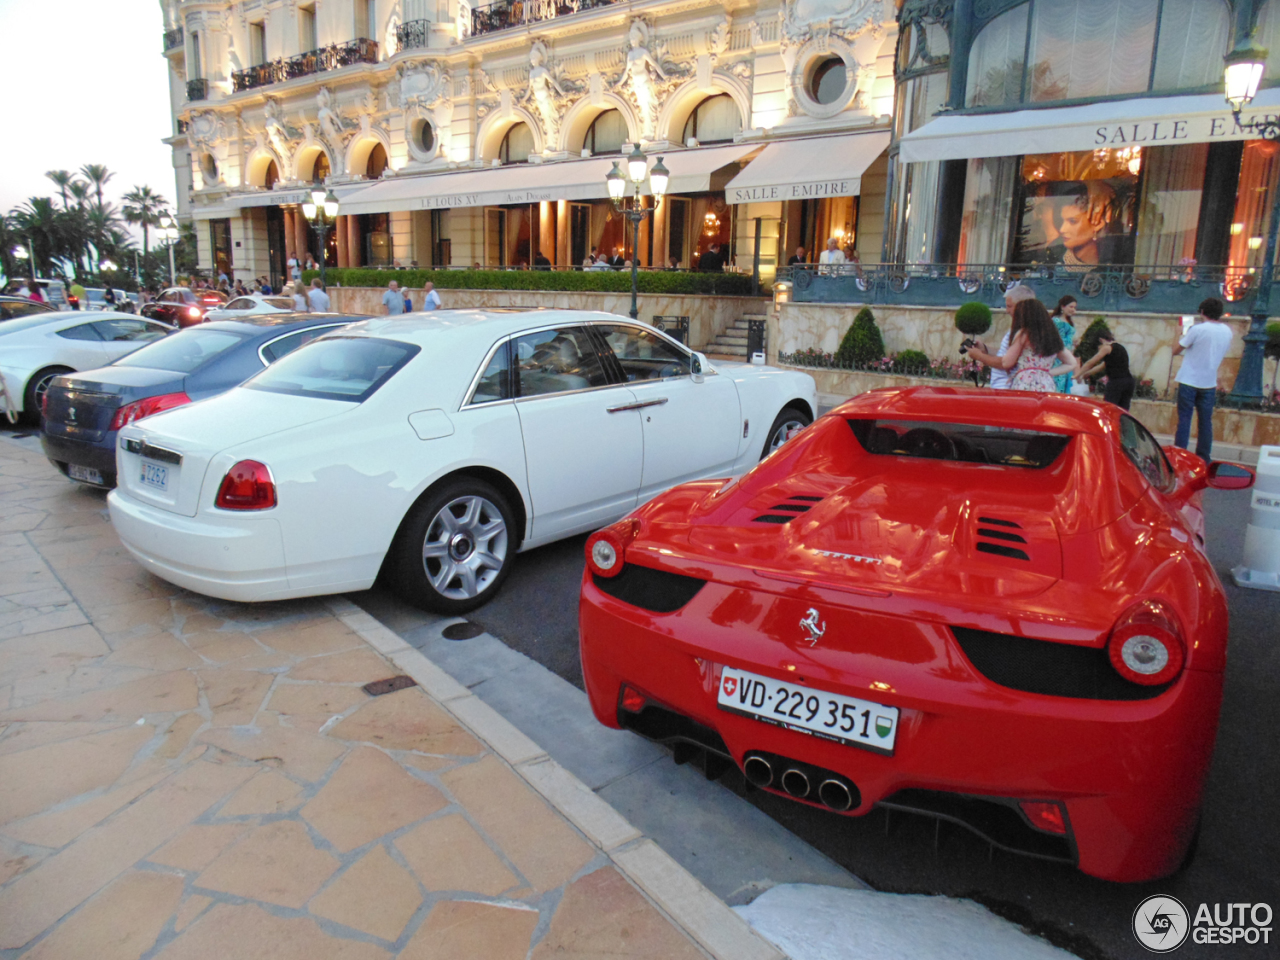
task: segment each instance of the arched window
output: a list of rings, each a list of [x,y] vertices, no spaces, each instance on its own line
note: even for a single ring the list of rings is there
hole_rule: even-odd
[[[737,106],[732,97],[727,94],[719,94],[705,99],[695,108],[686,122],[681,139],[686,144],[691,137],[702,143],[730,142],[742,129],[742,118]]]
[[[499,152],[499,160],[503,165],[525,163],[534,149],[534,139],[532,131],[526,123],[521,122],[514,125],[508,130],[502,141]]]
[[[366,177],[371,180],[379,179],[388,166],[388,159],[386,151],[380,142],[374,145],[369,155],[366,167]]]
[[[317,156],[314,162],[311,179],[314,184],[323,184],[331,172],[330,164],[326,154],[322,150]]]
[[[623,145],[628,141],[628,129],[624,118],[618,109],[610,109],[599,114],[592,122],[584,138],[583,149],[588,150],[593,156],[620,153]]]
[[[985,25],[974,40],[970,53],[965,104],[977,106],[1099,98],[1145,92],[1193,89],[1220,83],[1229,32],[1230,13],[1226,0],[1030,0],[997,16]]]
[[[268,190],[273,189],[276,184],[279,180],[279,174],[278,167],[275,161],[271,160],[268,164],[264,174],[264,180],[263,184],[264,188]]]

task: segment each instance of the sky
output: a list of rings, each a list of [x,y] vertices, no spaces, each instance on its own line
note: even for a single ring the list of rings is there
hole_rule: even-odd
[[[148,185],[174,205],[175,185],[170,148],[160,141],[171,133],[166,62],[162,54],[163,17],[158,0],[63,0],[40,2],[0,0],[0,37],[6,38],[0,62],[0,88],[6,92],[10,119],[4,149],[0,156],[0,211],[7,212],[33,196],[57,196],[57,189],[44,175],[47,170],[65,169],[76,173],[84,164],[101,163],[114,172],[103,198],[119,207],[121,195],[138,185]]]

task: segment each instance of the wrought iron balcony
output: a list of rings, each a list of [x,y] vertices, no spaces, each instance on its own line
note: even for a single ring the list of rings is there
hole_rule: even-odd
[[[187,81],[187,97],[188,101],[200,101],[208,99],[209,87],[209,83],[207,79],[193,79]]]
[[[1258,278],[1250,267],[1238,266],[1172,265],[1029,266],[1024,265],[890,264],[863,265],[848,263],[832,265],[803,265],[781,269],[777,278],[793,282],[792,299],[797,302],[822,303],[859,303],[910,306],[954,307],[968,301],[981,301],[993,307],[1003,306],[1004,290],[1016,280],[1030,286],[1042,302],[1053,306],[1065,293],[1077,297],[1081,315],[1095,312],[1194,315],[1203,299],[1216,296],[1226,301],[1232,314],[1247,313],[1252,307]],[[1270,315],[1280,314],[1280,285],[1271,297]]]
[[[181,25],[171,30],[165,31],[163,35],[163,49],[165,53],[184,46],[184,29]]]
[[[244,91],[309,75],[341,68],[358,63],[376,63],[378,58],[378,42],[364,38],[360,38],[344,43],[331,45],[288,58],[281,58],[234,72],[232,78],[234,92]]]
[[[526,24],[543,21],[613,4],[616,0],[501,0],[495,3],[472,10],[471,25],[471,35],[477,35],[492,32]]]
[[[396,27],[396,36],[398,51],[410,49],[427,48],[431,21],[425,20],[415,20],[404,22]]]

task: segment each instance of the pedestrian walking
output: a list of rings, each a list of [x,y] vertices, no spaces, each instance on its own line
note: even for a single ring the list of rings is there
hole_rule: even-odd
[[[382,298],[382,302],[386,315],[400,315],[404,313],[404,297],[399,291],[399,286],[397,280],[391,280]]]
[[[117,301],[116,295],[113,289],[108,284],[104,290],[104,295],[103,297],[104,303],[113,307],[116,305]]]
[[[291,252],[288,259],[287,264],[290,279],[296,283],[300,277],[301,273],[299,261],[295,253]]]
[[[1006,289],[1004,298],[1006,311],[1011,319],[1011,326],[1001,339],[995,354],[996,358],[1003,358],[1008,350],[1013,335],[1017,332],[1012,322],[1017,304],[1024,301],[1035,299],[1035,292],[1023,283],[1015,283]],[[989,385],[993,389],[1008,389],[1010,376],[1003,367],[992,366]],[[979,339],[978,346],[985,351],[987,346]]]
[[[442,308],[442,302],[438,292],[435,291],[433,282],[427,281],[424,285],[423,311],[430,311],[436,310]]]
[[[76,301],[72,309],[80,310],[86,302],[86,292],[84,287],[75,279],[69,289],[70,296]]]
[[[1010,372],[1008,389],[1038,392],[1054,392],[1056,388],[1054,377],[1064,372],[1075,372],[1079,361],[1063,345],[1059,334],[1043,304],[1033,298],[1019,301],[1014,309],[1013,335],[1004,356],[993,356],[975,345],[966,349],[967,356],[989,366]]]
[[[292,299],[295,310],[301,312],[310,312],[310,303],[300,284],[296,284],[291,286],[288,290]]]
[[[311,310],[315,312],[330,312],[331,308],[331,303],[329,295],[325,291],[319,278],[314,278],[311,283],[311,288],[308,294]]]
[[[1075,329],[1073,319],[1078,307],[1076,298],[1069,294],[1061,297],[1051,316],[1067,350],[1073,350]],[[1058,392],[1070,393],[1072,376],[1064,375],[1056,378]]]
[[[1105,367],[1106,384],[1104,391],[1104,400],[1129,411],[1136,385],[1129,366],[1129,358],[1126,348],[1117,342],[1109,328],[1103,327],[1098,333],[1099,349],[1077,375],[1078,380],[1083,381]]]
[[[1216,400],[1218,370],[1232,339],[1230,327],[1220,321],[1226,309],[1222,300],[1210,297],[1199,305],[1199,319],[1173,349],[1174,356],[1185,355],[1176,379],[1179,384],[1177,399],[1178,420],[1174,445],[1187,450],[1193,409],[1197,417],[1197,435],[1196,454],[1206,463],[1210,462],[1213,438],[1212,414]]]

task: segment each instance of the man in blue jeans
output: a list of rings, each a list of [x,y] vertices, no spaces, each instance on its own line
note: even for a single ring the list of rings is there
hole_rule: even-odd
[[[1213,437],[1212,415],[1216,399],[1218,369],[1232,339],[1231,329],[1220,321],[1226,307],[1220,299],[1208,298],[1199,305],[1200,318],[1174,348],[1173,355],[1185,354],[1177,379],[1179,386],[1177,397],[1178,421],[1174,444],[1184,450],[1188,446],[1193,408],[1197,416],[1197,439],[1196,454],[1206,463],[1210,462]]]

